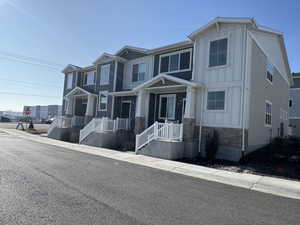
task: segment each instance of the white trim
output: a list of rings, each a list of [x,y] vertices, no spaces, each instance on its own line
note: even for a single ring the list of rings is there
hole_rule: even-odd
[[[147,90],[153,90],[164,89],[169,88],[167,89],[172,88],[178,88],[185,87],[185,85],[170,85],[168,86],[153,87],[144,88]]]
[[[196,87],[194,88],[202,87],[203,85],[203,84],[199,82],[191,81],[186,80],[172,76],[162,73],[143,83],[134,88],[133,87],[133,91],[137,91],[141,89],[144,89],[152,85],[161,80],[166,79],[186,86]]]
[[[205,108],[206,111],[209,112],[226,112],[227,110],[227,89],[225,88],[213,88],[211,89],[207,89],[206,92]],[[214,110],[210,109],[207,108],[208,100],[208,93],[211,92],[224,92],[224,109],[219,110],[213,109]]]
[[[95,82],[96,76],[96,70],[92,70],[88,71],[81,72],[83,73],[83,77],[82,84],[84,86],[93,86],[97,83]],[[85,79],[84,77],[86,76],[86,81],[88,77],[88,74],[89,72],[93,72],[93,78],[94,76],[93,83],[89,84],[85,83],[87,84],[84,83]]]
[[[272,107],[272,102],[268,101],[270,100],[265,100],[265,108],[264,112],[265,110],[264,114],[265,116],[264,117],[264,121],[265,127],[272,127],[272,123],[273,125],[272,120],[272,115],[273,115],[272,111],[273,111]],[[267,124],[266,122],[266,118],[267,114],[271,116],[271,124]],[[267,113],[266,108],[267,110],[266,104],[267,104],[271,105],[271,113]]]
[[[192,65],[192,54],[193,48],[189,48],[187,49],[175,51],[172,52],[159,55],[159,62],[158,73],[161,73],[160,68],[161,70],[161,59],[162,57],[166,57],[168,56],[169,58],[168,71],[163,73],[167,74],[171,74],[181,72],[191,71]],[[189,68],[180,70],[180,57],[182,53],[185,53],[188,52],[190,53]],[[178,70],[174,71],[170,71],[170,65],[171,63],[170,56],[175,55],[177,55],[177,53],[179,57],[178,62]]]
[[[98,104],[98,111],[107,111],[108,99],[108,91],[99,91]],[[100,109],[101,104],[100,103],[101,98],[100,95],[102,94],[106,95],[106,105],[105,109]]]
[[[209,70],[215,69],[219,69],[227,67],[230,65],[229,61],[230,57],[229,53],[230,45],[230,33],[228,33],[228,34],[213,38],[209,40],[208,48],[207,52],[207,56],[208,55],[206,68]],[[227,39],[227,45],[226,60],[226,64],[222,65],[212,66],[208,65],[210,64],[210,50],[211,42],[218,41],[223,39]]]
[[[119,55],[121,53],[125,50],[128,49],[128,50],[132,50],[132,51],[140,53],[145,54],[147,53],[148,49],[136,47],[132,46],[126,45],[123,47],[115,53],[115,55]]]
[[[290,117],[287,119],[296,119],[294,120],[300,119],[300,117]]]
[[[158,118],[161,120],[167,120],[165,119],[175,120],[176,114],[176,94],[163,94],[165,95],[160,95],[159,98],[159,109]],[[174,117],[170,118],[164,117],[165,118],[161,117],[161,102],[162,104],[161,98],[162,98],[165,97],[168,99],[168,97],[174,97],[175,101],[174,102],[173,110],[174,114]],[[167,113],[167,107],[166,109],[166,115]],[[168,100],[166,101],[168,102]],[[166,104],[168,105],[168,103]]]
[[[62,73],[66,73],[64,74],[76,71],[81,69],[82,68],[71,64],[69,64],[63,69]]]
[[[137,94],[137,92],[131,91],[121,91],[117,92],[110,92],[109,94],[113,96],[136,96]]]
[[[182,121],[183,121],[185,113],[186,103],[186,98],[183,98],[182,101]]]
[[[82,91],[84,94],[82,95],[90,95],[88,94],[96,96],[98,95],[89,92],[84,89],[79,87],[75,87],[74,89],[64,96],[67,97],[73,95],[74,92],[78,91]]]
[[[210,22],[193,32],[189,35],[187,36],[192,40],[194,40],[197,35],[198,35],[212,26],[216,25],[218,23],[228,23],[243,24],[243,23],[247,24],[247,23],[251,24],[255,27],[257,27],[257,25],[254,19],[255,18],[239,18],[221,17],[216,17],[216,18],[210,21]]]
[[[104,53],[94,61],[93,64],[98,65],[96,64],[106,63],[114,60],[118,60],[122,62],[126,62],[126,60],[124,58],[117,56],[107,53]]]
[[[193,42],[189,40],[186,41],[179,42],[177,43],[171,44],[164,46],[152,49],[147,52],[148,54],[152,54],[161,52],[168,51],[174,49],[182,48],[186,47],[189,48],[187,47],[191,47],[193,46],[189,46],[193,44]]]

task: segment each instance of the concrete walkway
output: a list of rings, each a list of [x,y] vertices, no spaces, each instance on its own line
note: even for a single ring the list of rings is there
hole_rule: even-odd
[[[295,199],[300,199],[300,182],[264,176],[242,173],[231,172],[195,165],[188,164],[179,162],[161,159],[140,155],[136,155],[132,152],[121,152],[109,149],[93,147],[65,142],[47,138],[12,129],[0,129],[2,131],[15,136],[29,140],[46,144],[54,145],[72,150],[100,156],[131,163],[158,169],[170,172],[184,175],[216,182],[262,192]]]

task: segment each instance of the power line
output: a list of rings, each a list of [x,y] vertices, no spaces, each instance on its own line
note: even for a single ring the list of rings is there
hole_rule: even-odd
[[[2,78],[0,78],[0,80],[11,82],[14,82],[22,84],[37,86],[48,86],[52,87],[63,88],[60,86],[51,84],[47,83],[48,84],[44,83],[32,82],[24,81],[14,80]]]
[[[0,59],[4,59],[6,60],[13,61],[21,63],[33,65],[43,67],[57,72],[57,71],[61,70],[61,68],[55,67],[49,65],[43,64],[32,62],[21,60],[16,58],[12,58],[4,56],[0,56]]]
[[[22,96],[35,97],[50,98],[60,98],[60,99],[63,97],[55,96],[42,95],[30,94],[19,93],[11,92],[0,92],[0,94],[7,95],[13,95]]]
[[[52,66],[59,67],[63,67],[64,65],[54,62],[38,58],[29,56],[22,55],[14,53],[7,52],[5,51],[1,51],[0,49],[0,54],[5,56],[17,58],[24,60],[34,61],[38,62],[42,64],[46,64]]]

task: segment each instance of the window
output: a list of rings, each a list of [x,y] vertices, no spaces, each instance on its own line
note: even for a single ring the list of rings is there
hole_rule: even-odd
[[[271,82],[272,84],[273,80],[273,74],[274,68],[272,64],[268,63],[267,65],[266,72],[267,80]]]
[[[107,109],[107,108],[108,92],[106,91],[101,91],[103,92],[99,92],[99,111],[106,111]]]
[[[165,54],[160,56],[160,67],[159,72],[161,73],[172,72],[176,72],[190,70],[191,68],[191,49],[187,49],[189,50],[185,50],[174,52],[169,54]]]
[[[289,107],[292,107],[293,106],[293,102],[292,99],[289,99]]]
[[[134,64],[132,70],[132,82],[143,81],[145,79],[146,73],[146,64],[142,63],[140,64]]]
[[[66,76],[66,89],[71,89],[72,88],[73,80],[73,73],[68,73]]]
[[[207,101],[207,110],[224,110],[225,108],[225,91],[210,91],[212,92],[208,92]]]
[[[226,38],[222,39],[213,41],[210,42],[209,55],[209,67],[219,66],[226,65],[227,63],[227,51],[228,39]]]
[[[269,126],[272,125],[272,103],[268,101],[266,101],[265,116],[265,124]]]
[[[84,73],[83,80],[83,84],[86,85],[93,85],[95,80],[96,74],[96,72],[94,71],[91,71]]]
[[[176,99],[176,95],[172,94],[173,95],[162,95],[160,96],[159,111],[159,119],[171,120],[175,120],[175,113]]]
[[[109,84],[109,80],[110,68],[110,64],[105,64],[107,65],[103,65],[101,66],[100,79],[100,85],[104,85]]]

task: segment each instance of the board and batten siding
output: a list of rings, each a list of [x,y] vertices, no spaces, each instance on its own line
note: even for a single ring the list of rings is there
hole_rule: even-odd
[[[245,37],[244,26],[235,24],[221,24],[218,32],[216,27],[211,28],[198,36],[195,41],[195,50],[194,80],[198,81],[204,84],[207,88],[198,90],[198,96],[204,95],[203,117],[201,120],[201,113],[196,113],[196,121],[198,125],[202,119],[202,125],[210,127],[217,127],[240,128],[242,127],[241,117],[241,113],[243,74],[243,59],[244,49],[243,49]],[[221,39],[223,38],[228,38],[228,44],[227,65],[214,67],[209,67],[209,53],[210,41]],[[225,92],[225,110],[221,111],[215,111],[207,110],[206,104],[207,98],[207,92],[212,91],[218,91],[223,89]],[[197,97],[197,101],[196,108],[197,112],[202,112],[201,105],[202,100],[201,97]]]
[[[251,83],[249,108],[248,135],[248,151],[250,151],[265,144],[269,143],[270,139],[278,136],[278,130],[280,127],[280,123],[284,123],[284,135],[287,135],[288,120],[280,118],[280,108],[288,112],[288,93],[289,85],[283,77],[282,77],[277,69],[274,70],[272,85],[266,78],[267,57],[254,41],[250,38],[251,44]],[[266,101],[272,102],[272,126],[265,126],[265,115]]]
[[[126,62],[124,66],[124,71],[125,71],[123,79],[123,89],[125,90],[129,90],[139,85],[140,84],[145,82],[153,77],[153,60],[154,62],[153,56],[144,56],[146,57],[142,57],[131,60]],[[142,81],[132,82],[132,73],[133,65],[136,64],[140,64],[142,63],[146,64],[146,72],[145,79]]]

